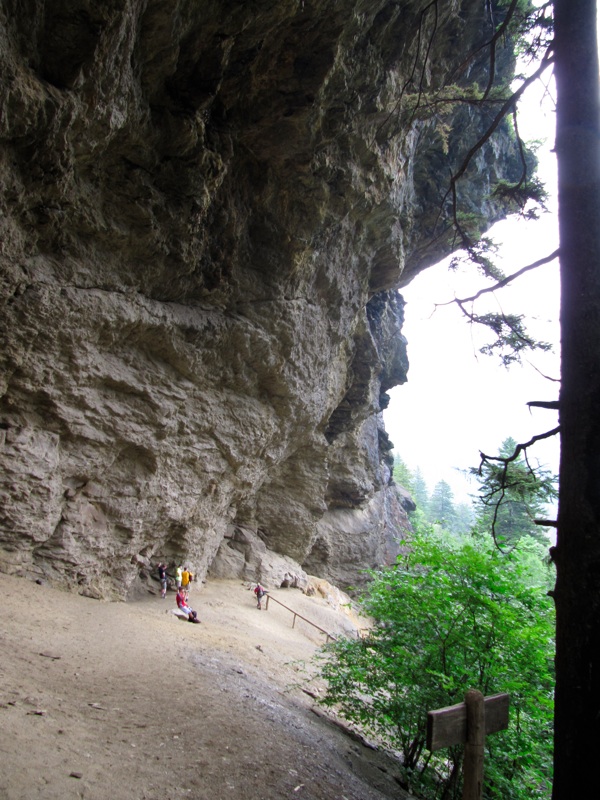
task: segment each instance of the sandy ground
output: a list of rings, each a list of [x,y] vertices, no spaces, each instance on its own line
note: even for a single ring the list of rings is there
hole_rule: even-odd
[[[268,610],[258,611],[249,588],[236,581],[213,581],[192,590],[190,601],[203,622],[196,626],[173,616],[174,593],[162,600],[158,592],[131,603],[106,603],[63,592],[23,579],[0,575],[0,800],[71,800],[174,800],[181,797],[196,800],[285,800],[380,800],[407,797],[399,787],[395,762],[342,731],[319,711],[308,692],[320,689],[310,660],[325,637],[298,618],[292,628],[292,614],[271,601]],[[307,597],[295,589],[278,589],[271,595],[333,634],[352,627],[348,617],[319,598]]]

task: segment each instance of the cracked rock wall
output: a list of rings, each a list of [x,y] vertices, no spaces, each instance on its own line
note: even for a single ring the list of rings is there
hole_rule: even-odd
[[[158,558],[189,563],[197,574],[244,574],[261,559],[238,556],[254,540],[289,563],[342,584],[360,581],[360,569],[393,558],[406,515],[390,476],[390,444],[380,419],[388,388],[406,380],[407,361],[398,286],[452,248],[448,219],[440,210],[448,175],[485,121],[472,111],[451,110],[447,143],[433,114],[403,108],[404,96],[442,86],[479,38],[494,28],[488,4],[477,0],[431,4],[418,0],[256,0],[252,3],[203,0],[1,0],[0,5],[0,214],[0,569],[50,580],[97,597],[125,597]],[[460,189],[462,203],[488,224],[505,213],[486,196],[495,178],[513,176],[517,167],[508,134],[488,146]],[[243,540],[234,558],[226,558],[229,545]],[[426,55],[419,42],[432,41]]]

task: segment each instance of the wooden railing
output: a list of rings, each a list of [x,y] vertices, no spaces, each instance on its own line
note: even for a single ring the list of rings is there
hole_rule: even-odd
[[[268,610],[269,602],[271,600],[284,608],[293,614],[292,628],[294,628],[297,617],[301,619],[308,624],[315,628],[326,636],[326,641],[332,640],[333,641],[337,641],[336,637],[306,618],[284,604],[281,601],[267,593],[266,596],[266,601],[265,610]]]

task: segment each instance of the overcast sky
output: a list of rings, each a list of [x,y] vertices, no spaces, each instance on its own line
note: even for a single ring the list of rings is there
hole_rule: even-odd
[[[404,334],[408,340],[409,370],[407,383],[390,391],[391,402],[383,417],[396,453],[412,468],[420,467],[431,491],[440,479],[449,482],[459,503],[478,491],[476,483],[466,480],[459,471],[479,464],[479,451],[495,455],[504,439],[510,436],[521,443],[557,425],[557,412],[539,409],[529,410],[526,403],[533,400],[552,400],[558,398],[558,383],[547,380],[540,373],[555,379],[559,377],[559,288],[558,261],[523,276],[475,307],[478,313],[494,310],[526,314],[529,330],[539,339],[555,343],[554,354],[529,354],[522,366],[502,367],[497,357],[483,356],[477,352],[486,339],[461,314],[456,304],[434,310],[435,303],[443,303],[457,296],[470,296],[486,284],[473,268],[459,274],[449,272],[446,262],[425,271],[401,292],[406,301]],[[547,139],[540,153],[540,176],[552,194],[551,212],[535,223],[512,219],[496,225],[489,233],[501,247],[497,261],[507,275],[552,252],[558,244],[554,158],[550,152],[554,138],[554,118],[550,102],[542,112],[538,100],[529,95],[521,124],[526,139]],[[558,469],[559,445],[557,437],[536,445],[529,454],[556,473]]]

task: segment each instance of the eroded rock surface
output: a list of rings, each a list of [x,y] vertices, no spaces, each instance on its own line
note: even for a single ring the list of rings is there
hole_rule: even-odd
[[[201,578],[234,529],[251,531],[270,550],[342,585],[360,580],[361,568],[392,557],[405,519],[390,477],[390,445],[380,419],[387,389],[406,380],[407,362],[398,286],[452,248],[444,199],[451,174],[486,122],[458,105],[442,112],[427,107],[426,96],[447,82],[469,82],[484,72],[485,58],[465,75],[459,69],[468,53],[494,29],[488,5],[477,0],[432,5],[421,0],[257,0],[253,3],[176,0],[53,0],[3,0],[0,46],[1,313],[0,392],[0,570],[44,577],[97,596],[124,596],[155,559],[186,560]],[[458,189],[462,206],[489,224],[504,213],[487,195],[495,179],[519,172],[506,134],[485,145]],[[230,562],[232,572],[258,562],[256,555]],[[498,55],[498,74],[510,69],[510,58]]]

